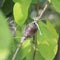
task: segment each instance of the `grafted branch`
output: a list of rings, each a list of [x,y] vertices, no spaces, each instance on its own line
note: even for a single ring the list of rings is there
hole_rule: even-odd
[[[47,8],[49,4],[48,2],[44,7],[41,13],[35,20],[36,21],[31,22],[33,23],[28,24],[28,25],[25,30],[24,37],[22,37],[21,41],[18,46],[12,58],[12,60],[15,60],[17,54],[23,43],[26,39],[27,37],[31,37],[36,33],[37,29],[37,27],[35,23],[38,23],[39,19],[41,19],[42,16]],[[36,47],[37,41],[36,39],[35,46],[35,50],[34,48],[35,52],[34,50],[33,60],[35,60],[36,51]]]

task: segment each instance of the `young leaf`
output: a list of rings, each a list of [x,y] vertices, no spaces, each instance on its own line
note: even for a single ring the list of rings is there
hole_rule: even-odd
[[[60,13],[60,0],[51,0],[51,1],[53,5],[53,6],[56,10],[57,11]]]
[[[22,26],[23,24],[26,20],[28,15],[28,11],[31,1],[32,0],[21,0],[20,2],[16,2],[13,9],[13,13],[14,15],[15,21],[18,25]]]
[[[45,23],[44,25],[44,23],[40,21],[39,24],[39,26],[41,30],[42,35],[39,34],[39,32],[37,38],[38,36],[38,46],[37,46],[39,51],[41,54],[45,59],[46,60],[53,60],[53,59],[55,56],[57,52],[57,50],[58,44],[57,46],[58,39],[58,35],[54,28],[48,20],[46,25]]]
[[[3,15],[1,11],[0,12],[0,60],[6,60],[7,56],[8,57],[10,45],[12,40],[12,38],[8,27],[6,19]]]

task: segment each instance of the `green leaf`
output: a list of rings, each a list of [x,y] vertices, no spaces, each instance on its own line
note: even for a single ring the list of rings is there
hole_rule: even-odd
[[[26,24],[24,24],[20,27],[19,25],[16,30],[16,35],[15,39],[19,41],[20,41],[20,39],[23,35],[23,31],[26,26]]]
[[[0,60],[5,60],[7,58],[10,51],[9,50],[12,39],[8,26],[6,19],[3,15],[1,11],[0,12]]]
[[[2,7],[5,1],[6,0],[0,0],[0,9]]]
[[[27,56],[26,55],[26,60],[33,60],[33,54],[34,52],[32,47],[31,49]]]
[[[23,1],[21,0],[12,0],[16,3],[17,2]]]
[[[53,5],[53,6],[56,10],[57,11],[60,13],[60,0],[51,0],[51,1]]]
[[[36,54],[35,60],[45,60],[41,55],[39,51],[37,51]]]
[[[35,4],[39,2],[39,0],[32,0],[32,4],[33,3]]]
[[[28,11],[31,1],[32,0],[26,0],[28,1],[24,0],[19,1],[21,2],[16,2],[13,9],[13,13],[14,15],[15,21],[18,25],[22,26],[26,20],[28,15]]]
[[[26,60],[33,60],[34,50],[32,47],[31,49],[27,56],[26,55]],[[45,60],[41,55],[39,51],[36,51],[35,60]]]
[[[41,20],[39,23],[40,30],[41,28],[41,34],[39,34],[40,32],[38,32],[38,36],[37,35],[38,39],[38,46],[37,46],[39,51],[44,58],[46,59],[44,60],[53,60],[53,59],[55,56],[57,52],[58,44],[57,45],[58,41],[58,35],[51,23],[48,21],[47,21],[45,25]]]
[[[13,11],[13,6],[14,4],[12,0],[5,0],[5,1],[2,7],[2,11],[3,11],[5,15],[7,15]]]
[[[16,60],[22,60],[27,56],[31,49],[31,45],[30,40],[26,40],[23,44],[18,54],[17,55]]]

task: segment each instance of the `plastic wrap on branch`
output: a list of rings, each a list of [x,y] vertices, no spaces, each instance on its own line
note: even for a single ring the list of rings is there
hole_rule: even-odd
[[[37,24],[40,18],[41,18],[48,6],[48,2],[43,9],[41,13],[35,20],[35,21],[32,22],[28,24],[26,28],[24,30],[24,35],[23,33],[24,37],[22,37],[21,41],[18,46],[12,58],[12,60],[15,60],[17,54],[23,43],[26,39],[26,38],[31,37],[37,32],[38,28]]]
[[[24,32],[24,36],[27,37],[31,37],[37,32],[38,28],[36,24],[34,23],[36,22],[31,22],[31,24],[30,22],[26,28],[25,28]]]

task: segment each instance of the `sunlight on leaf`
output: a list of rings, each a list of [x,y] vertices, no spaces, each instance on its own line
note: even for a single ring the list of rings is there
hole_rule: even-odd
[[[57,48],[58,48],[57,42],[58,43],[58,35],[56,31],[52,25],[49,21],[46,22],[46,24],[41,21],[39,22],[39,27],[40,27],[42,34],[42,35],[40,35],[38,30],[38,36],[37,37],[38,37],[38,46],[37,45],[38,49],[40,51],[41,55],[45,58],[45,60],[53,60],[54,57],[54,58],[57,52]],[[57,47],[56,47],[57,46]]]
[[[13,9],[13,13],[14,15],[15,21],[18,25],[22,26],[26,20],[28,15],[28,10],[31,3],[31,0],[26,0],[28,1],[24,0],[19,1],[21,2],[16,2]]]
[[[11,50],[9,50],[12,39],[8,26],[6,18],[4,17],[1,11],[0,12],[0,60],[5,60],[7,57],[10,51]]]

